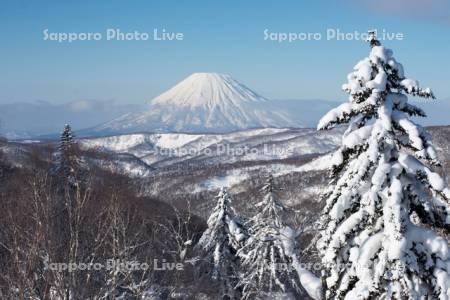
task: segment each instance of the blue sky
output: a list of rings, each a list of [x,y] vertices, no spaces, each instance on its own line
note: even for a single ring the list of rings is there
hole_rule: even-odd
[[[346,100],[346,95],[339,89],[356,62],[368,54],[368,46],[360,41],[327,41],[325,37],[318,41],[277,42],[264,40],[264,29],[274,32],[318,32],[324,35],[328,28],[339,29],[343,32],[365,31],[369,28],[385,29],[390,32],[401,32],[405,36],[403,41],[385,41],[386,45],[394,50],[395,57],[404,64],[407,75],[420,81],[423,85],[432,87],[439,98],[450,99],[449,69],[450,65],[450,7],[447,0],[425,1],[414,0],[378,1],[376,7],[369,1],[344,0],[340,1],[207,1],[202,0],[136,1],[110,1],[1,1],[0,14],[2,44],[0,48],[0,103],[9,103],[40,100],[59,103],[84,99],[115,100],[121,103],[144,103],[194,72],[216,72],[229,74],[266,97],[276,99],[313,99]],[[43,30],[48,28],[50,32],[104,32],[108,28],[118,28],[123,31],[153,32],[154,28],[184,33],[184,41],[83,41],[64,43],[43,40]]]

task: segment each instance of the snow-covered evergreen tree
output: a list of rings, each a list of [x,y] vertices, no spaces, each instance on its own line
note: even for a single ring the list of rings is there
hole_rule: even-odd
[[[239,286],[241,286],[243,291],[243,298],[248,299],[256,296],[262,293],[275,293],[279,292],[297,294],[300,292],[298,275],[293,265],[293,254],[295,233],[290,227],[286,225],[283,216],[286,209],[278,200],[276,194],[273,177],[270,175],[262,190],[264,196],[263,200],[255,206],[260,210],[251,220],[251,226],[249,230],[249,236],[244,247],[238,253],[242,260],[242,272]]]
[[[60,141],[57,149],[56,158],[56,168],[58,175],[63,176],[63,179],[68,180],[68,182],[73,182],[76,171],[78,167],[79,162],[75,152],[76,152],[75,146],[74,135],[71,128],[70,124],[65,124],[63,131],[60,137]]]
[[[69,124],[65,124],[64,127],[63,131],[60,136],[60,141],[59,150],[63,151],[67,149],[73,145],[74,141],[74,135],[72,131],[71,127]]]
[[[321,238],[318,244],[325,265],[326,299],[450,299],[450,255],[448,242],[436,232],[448,233],[450,226],[450,191],[434,168],[438,165],[437,155],[431,141],[431,136],[419,125],[410,120],[411,116],[426,116],[421,109],[408,103],[407,94],[427,98],[434,98],[432,91],[420,87],[417,81],[405,77],[402,65],[395,60],[392,51],[382,46],[373,33],[369,33],[370,55],[358,63],[347,77],[348,81],[342,88],[349,94],[349,101],[332,110],[321,119],[318,126],[319,130],[329,129],[339,124],[348,124],[341,146],[333,156],[331,171],[332,185],[326,196],[326,203],[321,220]]]
[[[205,260],[212,269],[211,275],[213,280],[217,281],[220,287],[218,293],[221,299],[228,297],[231,299],[239,298],[236,286],[238,278],[238,258],[236,255],[237,250],[246,237],[245,231],[235,213],[231,205],[231,198],[226,190],[223,187],[216,198],[217,204],[207,222],[208,227],[200,239],[197,246],[203,250],[205,254]]]

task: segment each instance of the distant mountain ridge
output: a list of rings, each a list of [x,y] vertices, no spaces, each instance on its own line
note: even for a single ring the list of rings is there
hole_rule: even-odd
[[[288,127],[315,128],[319,119],[329,110],[339,105],[340,102],[315,99],[268,100],[227,75],[212,73],[195,73],[177,85],[152,100],[150,104],[128,104],[111,100],[78,100],[70,102],[54,103],[44,101],[22,102],[0,104],[0,136],[12,139],[43,138],[57,138],[64,125],[68,122],[75,129],[77,136],[101,136],[141,132],[211,133],[220,133],[237,131],[245,129],[275,127],[284,128]],[[418,122],[426,126],[450,124],[447,116],[450,109],[450,98],[445,99],[439,98],[436,100],[427,100],[416,104],[427,112],[428,118],[421,118]]]

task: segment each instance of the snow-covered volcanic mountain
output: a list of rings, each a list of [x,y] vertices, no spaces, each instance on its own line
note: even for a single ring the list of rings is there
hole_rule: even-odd
[[[228,75],[213,73],[194,73],[167,91],[152,100],[144,111],[126,114],[113,120],[100,125],[91,129],[96,133],[125,133],[146,131],[163,132],[226,132],[250,128],[269,127],[301,127],[285,111],[275,109],[269,100],[259,95],[244,85],[238,82]]]

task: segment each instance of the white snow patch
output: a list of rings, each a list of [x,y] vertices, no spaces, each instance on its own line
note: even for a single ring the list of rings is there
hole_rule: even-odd
[[[225,188],[229,188],[249,178],[249,175],[245,173],[238,169],[227,171],[226,175],[222,176],[215,176],[210,178],[202,183],[201,186],[211,190],[219,189],[223,187]]]

